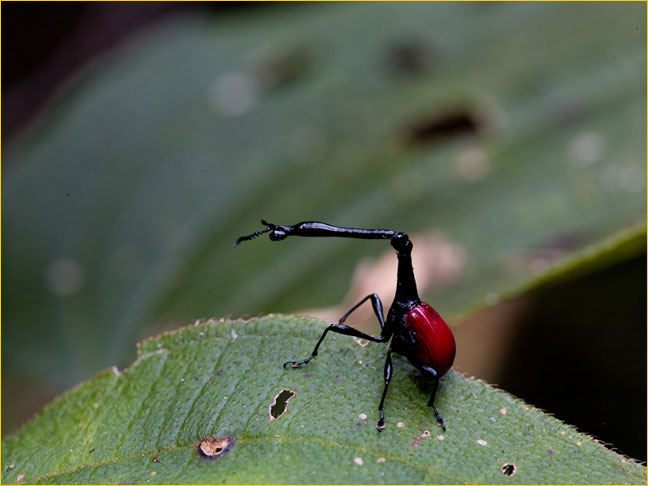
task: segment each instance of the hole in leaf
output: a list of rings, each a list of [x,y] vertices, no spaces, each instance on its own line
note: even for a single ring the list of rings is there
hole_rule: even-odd
[[[295,396],[295,392],[290,389],[284,389],[275,396],[273,402],[269,407],[270,423],[282,416],[285,412],[287,410],[290,399]]]
[[[229,450],[234,441],[233,437],[218,438],[206,437],[199,443],[199,451],[203,456],[211,459],[219,457]]]
[[[483,123],[476,114],[469,110],[464,108],[443,112],[435,116],[427,117],[419,120],[408,127],[405,132],[405,142],[409,145],[421,145],[458,137],[475,135],[482,131]]]
[[[511,476],[515,474],[516,473],[517,467],[514,463],[504,463],[501,467],[501,471],[503,475],[507,476]]]

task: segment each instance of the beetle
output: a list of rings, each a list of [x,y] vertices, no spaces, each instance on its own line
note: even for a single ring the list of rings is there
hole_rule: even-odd
[[[377,425],[379,431],[384,430],[384,403],[392,375],[392,353],[403,355],[433,383],[428,405],[433,408],[438,425],[445,431],[445,423],[434,404],[440,378],[449,371],[454,361],[456,347],[453,333],[439,314],[428,304],[419,300],[411,257],[413,245],[406,233],[383,229],[366,229],[341,227],[315,221],[303,222],[290,226],[272,224],[262,219],[264,229],[238,238],[233,246],[238,246],[241,242],[254,239],[267,232],[271,241],[280,241],[290,236],[313,237],[339,237],[363,239],[389,240],[397,255],[398,263],[396,292],[393,301],[385,319],[381,300],[376,293],[366,296],[356,304],[335,323],[329,325],[323,332],[310,356],[302,360],[288,361],[282,365],[297,368],[307,364],[318,355],[318,350],[328,332],[332,332],[364,339],[378,343],[389,344],[384,369],[384,388],[378,408],[380,415]],[[343,323],[355,310],[369,300],[381,327],[380,336],[371,336]]]

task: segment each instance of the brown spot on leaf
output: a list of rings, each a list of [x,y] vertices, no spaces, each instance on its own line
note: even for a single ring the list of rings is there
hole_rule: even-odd
[[[218,438],[206,437],[199,443],[199,451],[204,457],[212,459],[213,458],[219,457],[229,450],[234,441],[233,437]]]
[[[414,440],[413,447],[418,447],[420,444],[421,440],[428,438],[432,435],[431,434],[429,430],[424,430],[420,435],[416,436]]]

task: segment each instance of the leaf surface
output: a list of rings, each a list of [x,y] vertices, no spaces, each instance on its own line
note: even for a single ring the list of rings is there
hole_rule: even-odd
[[[142,342],[137,361],[125,371],[108,370],[58,398],[18,432],[3,441],[2,483],[108,483],[164,484],[269,483],[467,483],[644,484],[647,470],[632,460],[618,455],[585,435],[513,397],[482,382],[451,371],[442,381],[436,404],[447,423],[447,431],[442,433],[426,403],[429,389],[420,376],[404,359],[395,359],[395,374],[386,403],[386,428],[381,434],[376,430],[377,406],[380,396],[385,348],[374,344],[363,348],[347,337],[330,335],[324,343],[318,357],[303,369],[282,369],[282,361],[308,356],[324,325],[321,321],[277,315],[246,321],[210,321]],[[229,450],[210,460],[198,453],[199,442],[205,437],[234,438]],[[294,392],[283,415],[271,422],[269,411],[276,395],[286,388]]]

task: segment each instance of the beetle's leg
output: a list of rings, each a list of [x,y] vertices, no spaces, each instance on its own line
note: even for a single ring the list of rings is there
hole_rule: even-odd
[[[384,381],[385,385],[379,406],[380,418],[377,424],[377,429],[381,432],[384,428],[384,413],[383,408],[389,384],[391,379],[392,373],[391,346],[388,351],[384,369]]]
[[[432,389],[430,397],[428,401],[428,406],[432,407],[434,411],[438,425],[442,426],[442,428],[445,433],[446,429],[445,422],[434,405],[434,401],[436,393],[438,389],[439,383],[439,379],[437,371],[431,367],[423,365],[421,368],[422,370],[432,377]]]
[[[341,324],[345,322],[349,315],[353,312],[359,307],[367,300],[371,299],[373,309],[375,314],[379,321],[381,329],[382,331],[385,327],[385,322],[384,320],[382,303],[379,297],[376,293],[374,293],[367,296],[355,305],[339,319],[338,323]]]
[[[439,383],[439,379],[435,378],[433,382],[433,386],[432,391],[430,397],[428,401],[428,406],[432,406],[438,425],[441,426],[444,432],[446,431],[445,421],[440,415],[437,409],[434,405],[434,400],[438,387]]]
[[[364,339],[371,340],[375,342],[384,342],[383,338],[385,334],[385,323],[383,313],[382,303],[378,295],[374,293],[367,296],[355,305],[339,319],[338,323],[330,325],[323,333],[310,357],[301,361],[287,361],[283,366],[290,364],[294,367],[298,367],[309,362],[311,359],[317,355],[318,349],[326,334],[329,330],[335,332],[360,337],[352,333],[360,333]],[[350,314],[353,312],[368,299],[371,299],[374,312],[379,321],[381,329],[381,336],[378,338],[374,338],[343,324]]]
[[[369,340],[369,341],[381,343],[389,341],[391,334],[384,333],[377,337],[372,336],[344,324],[335,323],[330,325],[325,329],[310,356],[304,360],[298,361],[288,361],[283,364],[284,368],[289,364],[295,367],[299,367],[311,361],[317,355],[319,347],[329,331],[341,334]]]

